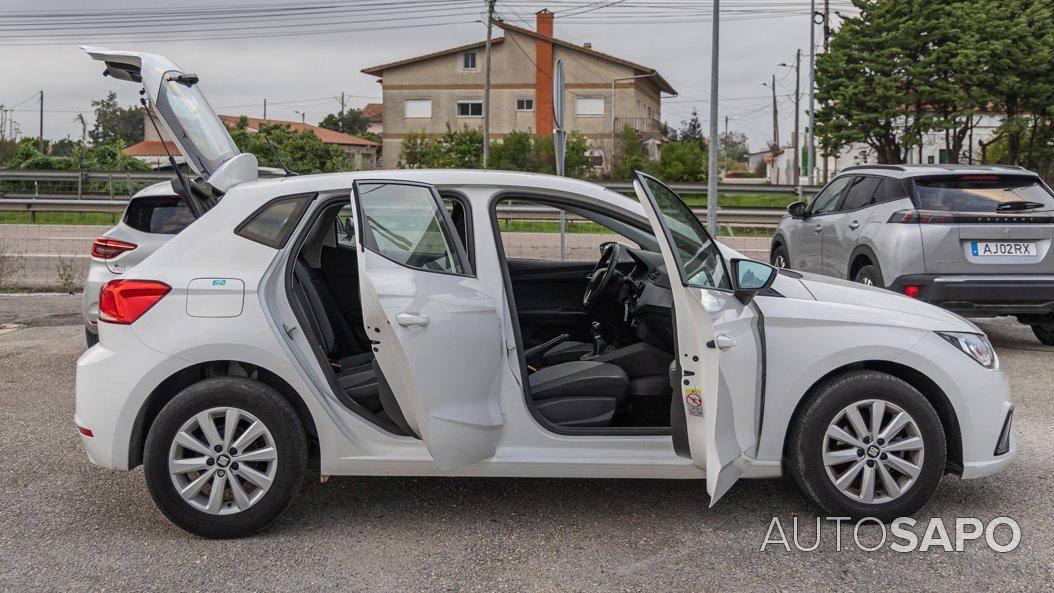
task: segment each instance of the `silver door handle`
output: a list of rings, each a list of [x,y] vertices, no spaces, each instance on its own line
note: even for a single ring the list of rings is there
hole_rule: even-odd
[[[735,338],[726,334],[719,334],[715,336],[715,344],[718,348],[724,350],[736,346],[737,342]]]
[[[429,316],[424,314],[401,313],[396,315],[396,320],[399,325],[404,327],[415,326],[427,326],[430,322]]]
[[[822,232],[823,228],[824,227],[820,224],[816,224],[814,228],[814,232],[817,233],[817,234]]]
[[[848,226],[850,230],[854,230],[858,228],[860,226],[859,222],[854,220]]]

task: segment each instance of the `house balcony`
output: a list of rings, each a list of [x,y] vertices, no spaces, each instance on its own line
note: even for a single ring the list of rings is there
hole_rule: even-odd
[[[616,130],[622,131],[627,125],[642,134],[649,135],[662,136],[663,128],[661,121],[652,117],[615,117],[615,124]]]

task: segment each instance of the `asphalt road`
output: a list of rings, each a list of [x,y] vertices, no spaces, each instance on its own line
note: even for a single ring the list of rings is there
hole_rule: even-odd
[[[1052,439],[1054,348],[1039,345],[1028,329],[1003,318],[980,323],[992,336],[1014,388],[1019,458],[999,475],[969,482],[946,476],[914,531],[921,537],[930,518],[976,517],[985,522],[1002,515],[1014,518],[1022,528],[1020,546],[1005,554],[994,553],[980,541],[967,542],[965,551],[866,552],[856,547],[848,528],[837,551],[833,521],[822,524],[816,552],[785,551],[780,545],[760,550],[774,516],[790,531],[793,516],[800,518],[803,546],[816,539],[815,511],[788,480],[742,481],[712,509],[702,482],[626,480],[333,478],[323,485],[312,480],[271,530],[237,541],[210,541],[192,537],[168,523],[152,505],[140,469],[120,474],[92,468],[83,454],[72,422],[75,360],[83,348],[82,328],[77,324],[78,296],[0,296],[0,323],[26,324],[20,329],[0,333],[0,586],[5,590],[246,591],[539,590],[843,591],[1050,590],[1054,581],[1054,443]],[[873,545],[882,537],[879,527],[867,523],[860,529],[862,544]]]

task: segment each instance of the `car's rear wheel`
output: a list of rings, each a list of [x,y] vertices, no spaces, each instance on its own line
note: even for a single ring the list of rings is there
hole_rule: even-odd
[[[1054,323],[1048,324],[1035,324],[1031,325],[1033,332],[1040,342],[1046,345],[1054,346]]]
[[[875,517],[883,521],[914,514],[929,500],[944,472],[946,453],[945,435],[938,414],[922,394],[904,381],[889,374],[873,371],[854,371],[836,377],[822,385],[805,404],[792,431],[787,450],[788,471],[805,493],[828,514],[855,518]]]
[[[857,272],[853,280],[864,285],[873,286],[884,287],[884,285],[881,274],[877,266],[869,264],[861,267]]]
[[[771,264],[777,268],[787,268],[789,265],[789,260],[786,249],[781,243],[772,251],[771,258]]]
[[[307,461],[307,445],[304,431],[294,409],[278,392],[261,382],[239,377],[217,377],[193,384],[174,397],[159,413],[148,433],[144,455],[145,476],[152,497],[163,514],[179,527],[197,535],[213,538],[237,537],[253,533],[270,525],[288,504],[302,483]]]
[[[85,329],[85,336],[87,347],[90,348],[97,344],[99,340],[98,334],[93,332],[86,328]]]

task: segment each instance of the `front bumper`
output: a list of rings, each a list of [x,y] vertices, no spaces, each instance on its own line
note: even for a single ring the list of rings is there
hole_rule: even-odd
[[[906,286],[917,286],[919,290],[915,298],[964,315],[982,316],[987,315],[1046,315],[1054,312],[1054,275],[999,274],[969,275],[912,274],[898,277],[889,284],[888,289],[904,294]]]

